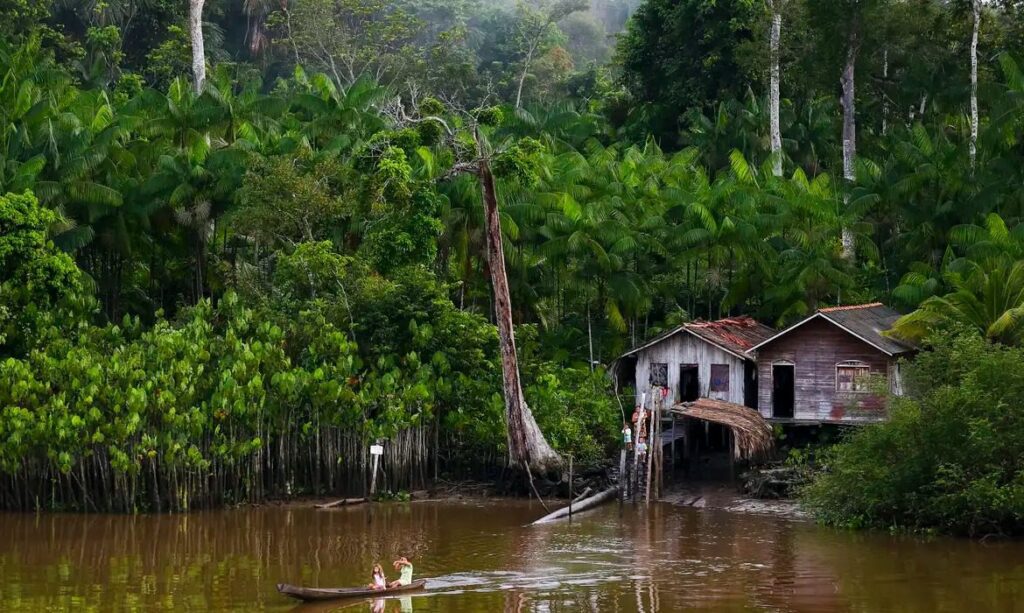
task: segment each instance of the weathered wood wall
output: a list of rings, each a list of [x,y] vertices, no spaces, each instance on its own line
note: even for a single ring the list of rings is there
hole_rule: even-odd
[[[698,364],[700,396],[722,400],[744,405],[744,360],[737,357],[686,332],[681,332],[637,353],[636,378],[636,404],[640,404],[642,392],[647,392],[648,403],[650,407],[651,392],[649,384],[650,367],[651,363],[668,363],[668,385],[674,402],[680,400],[680,366],[684,364]],[[711,364],[727,364],[729,368],[729,392],[710,392]]]
[[[896,373],[896,360],[831,323],[819,318],[808,322],[757,351],[758,372],[759,410],[767,418],[773,417],[772,394],[773,390],[772,367],[777,361],[795,364],[794,419],[801,420],[842,421],[861,422],[885,419],[884,399],[874,394],[863,392],[836,392],[836,367],[839,362],[860,361],[869,365],[871,377],[882,376],[892,385],[899,382]]]

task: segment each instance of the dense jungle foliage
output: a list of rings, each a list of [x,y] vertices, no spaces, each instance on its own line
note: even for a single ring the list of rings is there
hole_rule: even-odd
[[[827,470],[808,487],[804,498],[824,521],[844,526],[957,533],[976,537],[1021,535],[1024,524],[1024,392],[1024,349],[987,343],[975,335],[961,335],[933,339],[932,351],[925,351],[908,369],[908,396],[894,400],[889,422],[860,429],[845,442],[831,449],[821,461]]]
[[[363,487],[366,441],[391,440],[385,463],[388,487],[416,487],[433,474],[470,475],[502,464],[505,449],[500,372],[480,189],[465,163],[481,149],[493,152],[508,273],[527,398],[552,446],[583,461],[600,459],[613,448],[622,410],[602,367],[627,347],[680,321],[742,313],[781,325],[825,305],[880,299],[909,313],[896,332],[917,340],[946,327],[968,328],[995,343],[1018,344],[1024,305],[1024,147],[1024,75],[1018,62],[1024,33],[1024,4],[1013,0],[985,3],[975,20],[968,0],[622,0],[505,2],[370,0],[207,1],[202,14],[206,81],[193,74],[188,2],[172,0],[53,1],[0,0],[0,291],[0,505],[20,508],[167,509]],[[772,58],[779,63],[779,151],[772,153]],[[769,51],[773,11],[782,16],[779,51]],[[843,132],[853,120],[857,155],[844,157]],[[977,24],[977,88],[972,88],[970,52]]]

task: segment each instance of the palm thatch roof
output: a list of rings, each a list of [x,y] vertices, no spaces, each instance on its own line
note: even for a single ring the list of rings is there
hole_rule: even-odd
[[[718,423],[730,428],[734,436],[734,452],[736,459],[766,459],[774,449],[774,437],[772,428],[759,412],[746,406],[709,398],[701,398],[695,401],[678,403],[672,406],[670,411],[677,415]]]

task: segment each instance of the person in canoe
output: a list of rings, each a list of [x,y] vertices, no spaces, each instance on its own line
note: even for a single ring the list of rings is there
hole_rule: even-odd
[[[400,578],[390,583],[387,587],[392,588],[410,585],[412,582],[413,570],[413,566],[406,557],[403,556],[393,562],[393,565],[396,570],[400,571]]]
[[[380,564],[375,564],[372,569],[371,582],[367,587],[374,590],[383,590],[387,588],[387,584],[383,569]]]

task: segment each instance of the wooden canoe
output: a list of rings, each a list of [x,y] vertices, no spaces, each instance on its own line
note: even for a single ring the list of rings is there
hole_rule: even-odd
[[[365,587],[355,588],[310,588],[277,583],[277,588],[280,593],[305,602],[320,601],[360,597],[383,597],[398,593],[409,592],[424,589],[426,582],[425,578],[413,582],[408,585],[380,590],[376,590]]]

